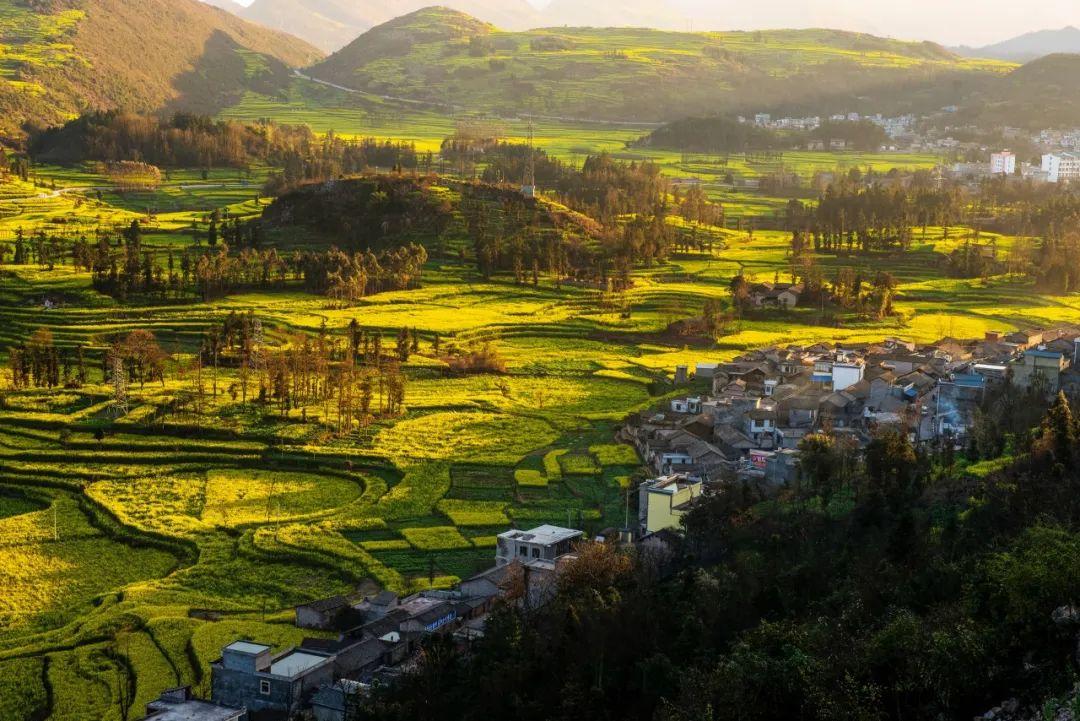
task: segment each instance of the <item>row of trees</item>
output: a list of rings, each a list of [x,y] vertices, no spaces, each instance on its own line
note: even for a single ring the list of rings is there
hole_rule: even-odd
[[[910,247],[915,227],[941,226],[947,229],[959,220],[961,209],[958,194],[953,190],[922,189],[912,193],[901,187],[888,188],[879,184],[869,186],[844,181],[830,185],[820,199],[815,210],[811,211],[796,200],[788,204],[788,225],[812,235],[815,249],[831,252],[860,250],[864,252],[897,248],[906,250]]]

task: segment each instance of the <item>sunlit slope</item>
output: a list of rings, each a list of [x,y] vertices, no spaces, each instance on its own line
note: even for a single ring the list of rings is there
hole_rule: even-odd
[[[320,51],[295,38],[251,24],[216,8],[191,0],[61,0],[47,5],[19,0],[0,1],[0,136],[18,140],[25,124],[44,125],[58,122],[89,108],[99,109],[118,107],[153,111],[169,104],[193,110],[208,110],[226,104],[249,88],[268,91],[288,77],[290,67],[317,61]]]
[[[827,30],[705,33],[684,33],[622,28],[557,28],[511,33],[446,8],[428,8],[376,27],[310,70],[312,77],[368,92],[482,110],[610,119],[653,121],[725,110],[748,111],[767,107],[826,112],[829,108],[886,110],[901,106],[938,107],[962,89],[1008,72],[1014,66],[1001,62],[961,58],[934,44],[895,41],[861,34]]]

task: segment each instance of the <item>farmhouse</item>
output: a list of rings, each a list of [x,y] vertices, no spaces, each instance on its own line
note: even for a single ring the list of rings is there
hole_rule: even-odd
[[[639,488],[639,530],[642,535],[648,535],[667,529],[678,529],[681,523],[681,519],[694,500],[702,495],[703,485],[701,480],[684,475],[672,475],[645,481]]]
[[[333,656],[294,648],[274,656],[269,646],[239,640],[224,648],[220,659],[211,664],[212,701],[219,705],[244,708],[267,717],[278,716],[283,718],[295,714],[308,705],[310,698],[319,687],[333,681],[334,671]]]
[[[297,627],[302,628],[321,630],[332,630],[342,626],[347,627],[355,615],[349,600],[344,596],[335,596],[299,606],[295,608],[295,623]]]
[[[751,286],[749,293],[749,297],[754,306],[760,308],[795,308],[804,290],[803,284],[783,284],[761,283]]]
[[[1061,375],[1068,365],[1068,358],[1059,351],[1038,349],[1024,351],[1020,357],[1012,362],[1011,366],[1014,382],[1022,388],[1029,389],[1040,382],[1045,384],[1046,392],[1055,393],[1061,388]]]

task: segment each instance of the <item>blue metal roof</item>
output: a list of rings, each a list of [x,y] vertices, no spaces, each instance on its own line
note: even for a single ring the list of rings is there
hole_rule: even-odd
[[[1062,352],[1041,350],[1027,350],[1024,355],[1030,355],[1034,357],[1060,360],[1063,356]]]

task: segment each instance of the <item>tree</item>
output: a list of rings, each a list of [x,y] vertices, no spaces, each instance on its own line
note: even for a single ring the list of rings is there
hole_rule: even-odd
[[[918,461],[915,450],[906,433],[899,429],[890,427],[878,431],[867,446],[865,453],[866,463],[866,479],[870,493],[880,494],[894,510],[898,510],[913,493]]]

